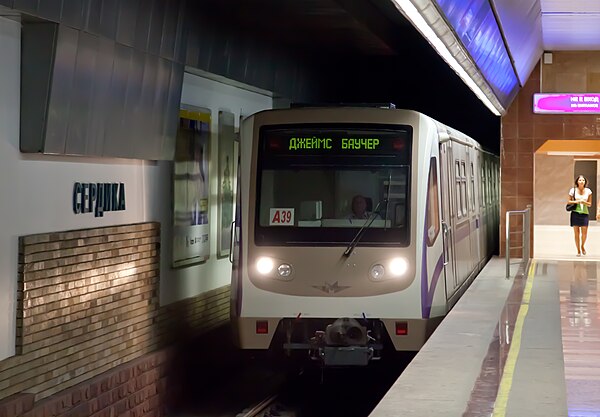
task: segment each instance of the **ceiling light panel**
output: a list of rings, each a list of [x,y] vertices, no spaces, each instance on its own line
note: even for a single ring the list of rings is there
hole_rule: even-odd
[[[521,0],[517,1],[493,0],[493,3],[500,21],[500,25],[507,42],[510,53],[514,61],[514,65],[521,85],[525,84],[543,52],[542,21],[541,12],[541,8],[539,0]]]
[[[457,1],[453,0],[435,0],[448,22],[454,30],[458,38],[465,47],[502,104],[506,107],[510,104],[516,95],[520,86],[502,37],[495,15],[488,0]]]
[[[544,46],[546,50],[600,50],[600,14],[551,14],[543,13],[542,17],[543,37]]]
[[[428,41],[436,51],[449,65],[484,104],[496,115],[501,115],[505,113],[505,108],[481,73],[464,46],[457,38],[453,31],[436,6],[431,0],[393,0],[397,7]]]

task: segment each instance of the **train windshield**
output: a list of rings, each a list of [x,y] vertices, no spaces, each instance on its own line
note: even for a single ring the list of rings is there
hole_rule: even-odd
[[[410,173],[412,130],[410,126],[369,125],[319,125],[274,126],[261,128],[259,141],[255,241],[257,245],[347,245],[354,237],[359,229],[366,225],[366,230],[360,240],[360,245],[381,246],[408,246],[410,237]]]

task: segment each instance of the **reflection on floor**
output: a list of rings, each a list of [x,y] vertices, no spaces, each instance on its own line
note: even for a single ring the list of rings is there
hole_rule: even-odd
[[[600,295],[598,290],[600,286],[598,270],[600,266],[600,262],[559,262],[559,279],[563,349],[569,416],[600,416],[600,311],[599,307]]]
[[[534,252],[533,256],[537,259],[568,260],[576,260],[583,259],[600,261],[600,226],[599,222],[593,221],[588,228],[588,233],[585,247],[587,255],[585,256],[577,257],[577,252],[575,244],[573,228],[570,227],[567,220],[564,226],[550,226],[534,225]]]

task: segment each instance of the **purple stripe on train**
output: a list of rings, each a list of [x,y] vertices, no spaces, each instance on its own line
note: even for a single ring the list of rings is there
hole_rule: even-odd
[[[425,213],[424,230],[423,236],[422,251],[421,280],[421,298],[422,318],[429,318],[430,316],[434,293],[439,279],[443,270],[444,260],[442,254],[438,260],[432,275],[431,286],[428,285],[427,251],[427,244],[428,214],[429,198],[427,198]],[[429,195],[429,185],[426,194]]]
[[[431,286],[428,285],[427,250],[427,245],[425,237],[423,240],[422,262],[421,275],[422,284],[421,291],[421,296],[422,318],[429,318],[430,316],[434,293],[436,286],[443,270],[444,259],[443,258],[443,253],[438,260],[432,275]]]

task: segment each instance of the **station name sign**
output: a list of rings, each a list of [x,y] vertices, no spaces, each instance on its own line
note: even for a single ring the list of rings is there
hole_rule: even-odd
[[[584,93],[539,93],[534,95],[534,113],[543,114],[560,114],[564,113],[579,114],[600,114],[600,94]]]
[[[74,185],[72,198],[73,210],[75,214],[89,213],[94,212],[95,217],[103,217],[104,212],[113,211],[122,211],[126,209],[125,198],[125,188],[124,183],[84,183],[76,182]]]

